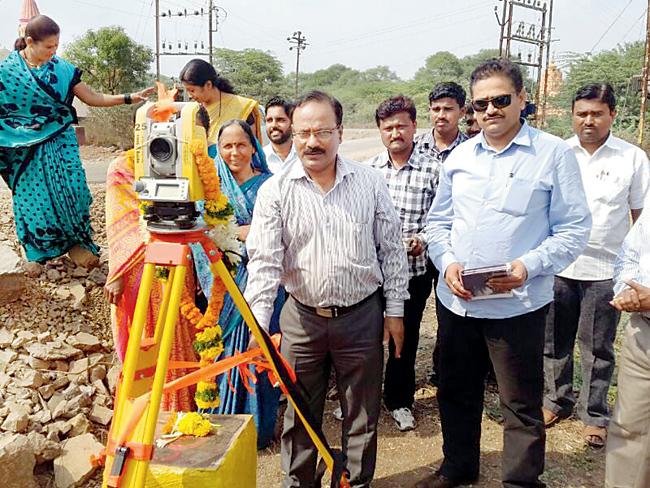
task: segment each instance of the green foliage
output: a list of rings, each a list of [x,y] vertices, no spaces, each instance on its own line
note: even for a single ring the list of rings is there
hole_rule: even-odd
[[[284,81],[283,71],[281,62],[272,54],[258,49],[247,49],[240,51],[221,48],[215,50],[214,65],[217,71],[232,83],[237,93],[257,100],[264,103],[273,96],[280,95],[288,95],[290,92]]]
[[[153,59],[153,53],[148,47],[138,44],[129,37],[121,27],[104,27],[96,31],[88,30],[85,35],[72,42],[64,51],[63,57],[83,71],[83,79],[89,86],[101,92],[113,94],[132,91],[143,88],[146,84],[148,71]]]
[[[601,52],[593,56],[581,56],[576,58],[572,64],[560,93],[551,103],[570,111],[572,99],[579,88],[589,83],[599,83],[608,82],[613,86],[617,99],[617,115],[613,128],[614,132],[621,137],[633,138],[638,126],[638,121],[640,110],[640,82],[638,78],[642,70],[644,55],[644,44],[641,40],[606,51]],[[634,81],[637,80],[636,87]]]

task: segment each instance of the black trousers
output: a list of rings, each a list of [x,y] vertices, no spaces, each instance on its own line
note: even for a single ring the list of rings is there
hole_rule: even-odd
[[[400,359],[394,357],[395,348],[392,339],[389,344],[389,355],[386,366],[384,385],[384,401],[387,408],[393,410],[405,407],[411,409],[414,401],[415,387],[415,363],[419,340],[419,331],[423,314],[432,286],[432,274],[429,270],[425,274],[411,278],[409,282],[409,289],[410,299],[404,302],[404,341]]]
[[[543,386],[543,359],[545,318],[548,306],[526,314],[506,319],[481,319],[459,316],[441,305],[438,314],[440,333],[440,384],[437,396],[442,426],[444,459],[441,469],[442,474],[453,480],[461,482],[474,480],[479,474],[480,441],[485,378],[490,359],[495,368],[504,423],[504,443],[502,459],[502,482],[505,487],[539,487],[545,485],[538,480],[544,469],[545,435],[542,412]]]

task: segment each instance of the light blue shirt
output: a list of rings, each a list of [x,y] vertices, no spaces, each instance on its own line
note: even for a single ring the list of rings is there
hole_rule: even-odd
[[[444,306],[458,315],[493,319],[513,317],[537,310],[553,300],[553,275],[563,270],[577,258],[586,246],[591,228],[591,218],[576,157],[568,145],[561,139],[531,127],[525,121],[516,137],[500,152],[489,146],[482,133],[457,147],[443,165],[438,190],[428,215],[425,229],[429,255],[442,276],[449,265],[457,261],[466,268],[503,264],[518,259],[527,267],[528,279],[522,287],[515,289],[513,297],[466,301],[453,295],[442,278],[435,293]]]

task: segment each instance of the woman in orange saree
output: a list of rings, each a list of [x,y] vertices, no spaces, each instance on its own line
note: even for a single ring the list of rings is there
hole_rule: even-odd
[[[115,347],[120,360],[124,358],[143,269],[146,233],[140,224],[139,201],[133,188],[134,178],[134,151],[130,150],[121,155],[110,164],[107,175],[106,204],[106,229],[109,248],[109,273],[105,290],[106,297],[112,305],[111,318]],[[176,327],[174,343],[170,357],[171,361],[197,361],[198,359],[192,345],[196,332],[190,322],[180,315]],[[164,395],[161,406],[163,410],[188,411],[195,409],[194,399],[194,387],[180,390],[169,395]],[[152,334],[162,298],[162,287],[159,280],[154,280],[145,328],[147,335]],[[186,369],[168,371],[167,381],[173,380],[188,373]],[[193,273],[187,273],[186,286],[190,290],[195,289]]]

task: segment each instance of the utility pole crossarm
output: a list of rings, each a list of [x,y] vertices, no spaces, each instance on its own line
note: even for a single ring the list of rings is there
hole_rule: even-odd
[[[296,50],[296,61],[295,84],[295,96],[298,97],[299,75],[300,52],[305,49],[308,44],[306,41],[306,38],[301,31],[295,31],[292,36],[286,38],[291,45],[288,50]]]

